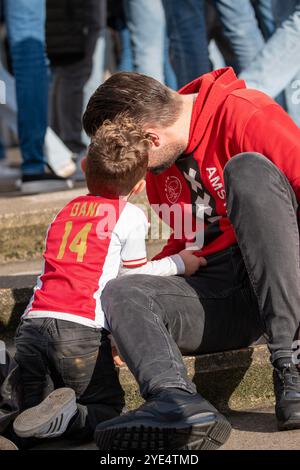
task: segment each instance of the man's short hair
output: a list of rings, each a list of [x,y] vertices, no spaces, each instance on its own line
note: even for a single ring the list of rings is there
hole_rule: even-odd
[[[133,188],[146,174],[148,163],[148,152],[150,145],[150,140],[146,133],[128,117],[120,114],[114,121],[106,120],[98,129],[93,137],[88,149],[86,165],[86,180],[88,188],[91,194],[107,197],[116,197],[128,195]]]
[[[177,119],[182,105],[179,95],[155,79],[142,74],[131,72],[120,72],[113,75],[98,87],[90,99],[83,117],[83,126],[86,132],[89,136],[93,136],[99,127],[108,119],[112,121],[120,114],[124,113],[142,126],[146,125],[166,127],[171,126]]]

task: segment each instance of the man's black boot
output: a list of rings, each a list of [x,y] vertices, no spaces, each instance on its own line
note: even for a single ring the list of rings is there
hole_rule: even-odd
[[[198,394],[191,394],[183,390],[171,388],[166,388],[151,397],[139,408],[124,415],[102,423],[97,426],[94,437],[100,450],[130,450],[134,449],[147,450],[177,450],[181,449],[200,450],[216,449],[226,442],[231,432],[231,424],[211,404]]]
[[[274,369],[273,378],[274,384],[274,388],[276,399],[276,406],[275,408],[278,425],[279,430],[283,430],[300,429],[300,371],[290,358],[279,358],[273,363]]]

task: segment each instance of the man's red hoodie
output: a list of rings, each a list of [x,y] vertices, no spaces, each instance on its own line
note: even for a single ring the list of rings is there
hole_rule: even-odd
[[[284,110],[269,97],[256,90],[246,89],[244,81],[238,80],[232,68],[224,68],[204,75],[182,88],[179,93],[184,94],[199,93],[193,108],[188,145],[184,153],[173,166],[158,175],[147,173],[147,192],[150,203],[156,205],[167,204],[172,207],[176,203],[184,211],[187,206],[191,208],[195,221],[197,206],[202,203],[205,207],[204,216],[205,227],[204,232],[204,245],[200,253],[204,256],[223,250],[237,243],[232,225],[227,217],[226,206],[226,195],[224,187],[223,170],[229,159],[242,152],[257,152],[268,158],[285,174],[294,190],[300,203],[300,130]],[[177,239],[173,233],[163,250],[155,259],[174,254],[185,248],[186,238]],[[174,230],[174,217],[171,217],[170,226]]]

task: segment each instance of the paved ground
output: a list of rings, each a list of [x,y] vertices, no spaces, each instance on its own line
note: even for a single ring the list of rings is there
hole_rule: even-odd
[[[229,419],[233,426],[233,430],[230,438],[227,443],[223,446],[222,450],[300,450],[300,431],[293,431],[279,432],[277,431],[273,408],[267,409],[233,412],[229,415]],[[87,445],[77,447],[71,446],[67,441],[55,441],[57,442],[45,443],[35,449],[45,449],[49,450],[54,449],[91,450],[96,450],[96,445],[92,443]]]
[[[223,450],[300,450],[300,430],[294,431],[278,432],[273,408],[269,409],[255,410],[248,411],[234,412],[228,417],[233,427],[233,431],[230,438],[223,448]]]

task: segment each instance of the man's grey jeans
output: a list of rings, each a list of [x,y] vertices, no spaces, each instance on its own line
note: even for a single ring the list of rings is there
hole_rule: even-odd
[[[224,176],[226,186],[228,215],[235,229],[238,244],[226,250],[207,257],[208,265],[191,277],[159,277],[144,275],[135,275],[110,281],[103,292],[102,303],[114,338],[121,354],[139,383],[142,395],[146,398],[164,387],[173,387],[195,392],[195,385],[189,380],[182,358],[182,354],[201,354],[240,348],[248,346],[265,333],[273,362],[279,357],[291,357],[292,343],[299,327],[300,313],[299,237],[297,218],[298,205],[293,191],[288,181],[278,168],[266,158],[256,153],[243,153],[232,158],[225,167]]]

